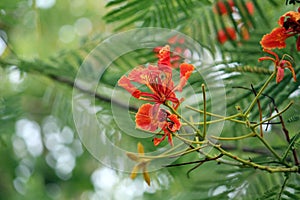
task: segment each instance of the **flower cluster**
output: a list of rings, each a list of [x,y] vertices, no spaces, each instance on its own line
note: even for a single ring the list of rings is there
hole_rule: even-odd
[[[275,28],[268,34],[264,35],[260,42],[261,46],[262,46],[264,51],[274,56],[276,58],[266,57],[259,58],[259,61],[268,60],[273,61],[277,74],[276,75],[276,83],[282,82],[284,75],[284,69],[286,68],[290,70],[293,76],[294,81],[296,81],[296,75],[292,65],[290,61],[282,59],[280,61],[277,54],[270,50],[276,48],[281,49],[286,47],[286,39],[293,36],[297,36],[296,45],[297,50],[300,51],[300,9],[298,9],[298,12],[290,11],[284,14],[280,17],[278,21],[279,27]]]
[[[271,60],[274,64],[276,72],[277,70],[276,79],[276,83],[278,83],[282,81],[284,77],[284,69],[287,68],[292,72],[293,78],[295,82],[296,80],[296,75],[291,63],[290,62],[290,61],[282,59],[280,61],[279,58],[277,54],[267,49],[264,49],[264,51],[274,56],[276,58],[268,57],[263,57],[259,58],[259,61],[267,60]]]
[[[138,110],[135,117],[136,127],[143,130],[154,132],[158,129],[162,130],[156,135],[163,135],[159,138],[155,137],[153,140],[155,146],[159,145],[167,137],[170,145],[173,146],[172,134],[181,128],[180,117],[177,115],[176,111],[183,99],[178,99],[175,92],[178,91],[182,91],[194,69],[193,65],[187,63],[183,63],[179,65],[180,75],[180,79],[178,84],[176,86],[173,80],[173,70],[177,70],[171,65],[171,56],[170,47],[167,45],[163,47],[159,47],[157,65],[139,66],[135,68],[127,75],[122,76],[117,84],[125,89],[135,98],[149,102],[142,105]],[[127,153],[127,156],[132,160],[137,162],[131,173],[131,177],[133,180],[136,176],[138,171],[141,169],[143,174],[144,179],[149,186],[150,184],[150,178],[146,168],[150,160],[144,158],[144,148],[142,144],[138,142],[138,154]],[[147,86],[148,91],[143,91],[139,90],[136,84]],[[170,108],[171,111],[161,108],[161,105]]]
[[[248,29],[241,21],[240,18],[240,11],[237,9],[233,0],[221,0],[216,2],[213,6],[213,11],[218,14],[222,16],[227,16],[225,15],[232,14],[233,18],[236,22],[239,28],[239,31],[241,35],[244,40],[249,40],[250,36]],[[231,27],[225,27],[227,28],[218,31],[217,34],[217,40],[222,44],[229,40],[237,40],[237,36],[235,28]],[[251,15],[255,14],[254,13],[254,6],[252,2],[246,2],[245,4],[246,8],[246,12],[247,12]]]
[[[213,11],[218,14],[221,15],[225,15],[229,13],[233,13],[238,12],[235,9],[235,4],[233,0],[221,0],[217,2],[213,5]],[[246,2],[246,5],[245,3],[248,13],[249,11],[249,14],[253,15],[254,11],[254,7],[253,3],[249,1],[250,2]]]
[[[127,90],[135,98],[154,103],[152,104],[146,103],[140,107],[136,115],[136,126],[141,129],[153,132],[159,128],[163,131],[164,135],[160,138],[154,138],[154,145],[157,145],[167,137],[170,145],[173,145],[171,133],[178,131],[180,128],[180,122],[178,116],[160,107],[162,105],[171,106],[172,109],[176,110],[183,99],[178,99],[175,92],[182,90],[194,69],[193,65],[187,63],[183,63],[179,65],[180,73],[180,79],[178,84],[176,86],[173,80],[173,68],[171,64],[170,53],[170,47],[167,45],[160,49],[158,56],[158,61],[157,65],[139,66],[135,68],[127,75],[122,76],[117,84]],[[134,83],[147,86],[148,91],[142,91],[137,88]]]
[[[286,47],[286,39],[293,36],[298,35],[296,43],[297,50],[300,51],[300,9],[298,9],[298,12],[292,11],[290,11],[281,16],[278,21],[279,27],[275,28],[271,31],[271,33],[264,35],[264,36],[260,42],[261,46],[265,49],[284,48]]]
[[[171,66],[174,68],[178,68],[182,62],[183,60],[183,58],[189,58],[191,53],[189,49],[185,48],[184,47],[185,39],[182,37],[178,35],[177,35],[170,37],[168,40],[168,44],[172,47],[173,47],[172,51],[170,53],[170,58]],[[158,58],[160,55],[159,53],[163,46],[158,46],[153,49],[153,50],[156,54]]]

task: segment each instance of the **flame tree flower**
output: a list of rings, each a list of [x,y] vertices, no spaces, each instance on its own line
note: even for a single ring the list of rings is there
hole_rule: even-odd
[[[168,141],[171,146],[173,146],[172,137],[172,133],[177,131],[181,128],[181,124],[177,116],[164,109],[156,108],[160,105],[156,104],[153,105],[148,103],[147,104],[143,104],[139,109],[136,115],[136,126],[141,129],[146,130],[153,132],[159,128],[161,128],[164,133],[164,135],[160,138],[154,138],[153,142],[155,146],[159,145],[166,137],[168,137]]]
[[[292,11],[290,11],[286,13],[279,18],[278,23],[281,27],[274,28],[271,32],[271,33],[264,35],[260,42],[261,46],[265,49],[284,48],[286,47],[286,39],[292,36],[298,35],[300,32],[300,9],[298,9],[298,12]],[[300,36],[297,37],[296,46],[298,51],[300,51]]]
[[[149,67],[139,66],[135,68],[126,76],[122,76],[118,82],[118,85],[122,87],[132,94],[132,96],[138,99],[156,103],[157,104],[166,104],[168,100],[173,103],[174,110],[178,108],[180,101],[176,96],[175,91],[181,91],[191,74],[194,69],[194,66],[190,64],[184,63],[180,64],[180,80],[177,86],[174,86],[174,83],[172,79],[172,69],[170,61],[170,50],[168,45],[160,50],[159,55],[158,66],[151,65],[147,66]],[[146,85],[149,91],[145,92],[139,90],[132,82],[134,82],[142,85]]]
[[[236,9],[235,4],[233,0],[218,0],[213,6],[213,11],[218,14],[220,15],[224,15],[232,13],[236,13],[240,12]],[[254,13],[254,6],[252,2],[249,1],[245,3],[245,4],[247,11],[250,15],[253,15]]]
[[[275,68],[276,71],[277,69],[276,79],[276,83],[278,83],[282,81],[284,77],[284,69],[287,68],[292,72],[293,78],[295,82],[296,80],[296,75],[291,63],[289,61],[282,59],[280,61],[278,55],[274,52],[271,51],[267,49],[264,49],[264,51],[274,56],[276,58],[268,57],[263,57],[259,58],[259,61],[268,60],[269,60],[273,61]]]
[[[184,47],[185,40],[186,39],[178,35],[174,35],[176,36],[173,36],[168,39],[168,43],[173,49],[170,53],[170,58],[171,66],[174,68],[178,68],[184,59],[185,58],[189,58],[191,53],[189,49]],[[160,50],[164,48],[163,46],[158,46],[153,49],[153,52],[157,54],[157,57],[160,57],[160,53],[159,55]]]

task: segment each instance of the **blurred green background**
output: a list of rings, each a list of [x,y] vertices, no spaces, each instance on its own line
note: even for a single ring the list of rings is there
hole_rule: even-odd
[[[252,94],[246,91],[232,90],[231,86],[248,86],[252,83],[257,86],[267,75],[256,72],[236,69],[228,64],[233,63],[242,66],[257,66],[256,60],[263,55],[258,42],[263,34],[271,31],[280,15],[289,10],[298,8],[293,5],[286,5],[284,0],[251,1],[255,7],[254,16],[241,12],[243,22],[251,21],[253,27],[248,27],[251,36],[250,40],[231,41],[221,46],[216,39],[217,30],[232,23],[238,29],[236,22],[230,18],[224,19],[213,12],[214,1],[173,0],[169,2],[165,0],[146,1],[65,0],[1,0],[0,5],[0,141],[0,199],[6,200],[31,199],[98,199],[102,200],[111,199],[236,199],[274,199],[284,180],[284,174],[271,174],[251,169],[242,169],[225,166],[220,166],[215,163],[207,163],[191,172],[189,179],[186,173],[193,165],[167,168],[151,173],[151,188],[145,184],[140,176],[134,180],[129,179],[129,174],[108,168],[93,158],[81,143],[76,132],[72,116],[72,83],[85,56],[100,42],[114,33],[136,27],[159,27],[172,28],[183,32],[202,44],[213,54],[217,64],[222,65],[222,73],[230,75],[224,78],[228,90],[229,114],[236,104],[246,105]],[[274,96],[280,108],[292,98],[296,103],[286,115],[287,125],[293,137],[299,131],[300,108],[299,93],[299,83],[289,86],[286,78],[281,86],[271,85],[270,95]],[[263,161],[269,154],[245,152],[243,146],[258,150],[262,146],[251,139],[242,143],[234,142],[228,144],[236,153],[245,157],[252,156]],[[266,138],[282,153],[286,144],[279,128],[274,126],[271,132],[266,134]],[[292,175],[283,199],[298,199],[299,195],[299,175]],[[138,58],[127,59],[130,55],[124,56],[127,64],[124,71],[144,63],[149,52],[141,52],[145,53]],[[224,134],[239,134],[246,131],[241,127],[225,123]],[[110,104],[103,100],[98,99],[96,104],[103,109],[99,115],[110,115]],[[108,79],[103,81],[111,88],[116,83],[117,77],[108,75]],[[198,155],[189,155],[182,158],[177,162],[186,162],[199,159]],[[124,137],[122,141],[126,141],[134,149],[139,139]],[[245,1],[234,0],[237,9],[242,12]],[[299,55],[294,48],[290,48],[296,64],[299,60]],[[261,68],[269,69],[269,65],[257,64]],[[116,127],[113,119],[107,127]],[[144,147],[154,149],[150,142]],[[299,65],[295,65],[299,79]],[[124,65],[121,61],[115,65]],[[241,97],[245,97],[245,101],[240,101]],[[284,88],[285,92],[280,93]]]

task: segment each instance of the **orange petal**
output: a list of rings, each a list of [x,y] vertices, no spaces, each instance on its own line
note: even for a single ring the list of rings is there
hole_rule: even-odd
[[[180,67],[180,77],[185,77],[187,79],[189,78],[191,74],[194,70],[194,66],[191,64],[186,63],[182,63]]]
[[[241,29],[241,33],[244,40],[249,40],[250,36],[250,34],[248,30],[244,25]]]
[[[252,15],[254,14],[254,6],[252,2],[247,2],[246,5],[247,9],[249,14]]]
[[[286,46],[285,40],[290,36],[286,33],[286,31],[284,27],[280,27],[278,28],[273,29],[271,33],[264,35],[260,42],[261,46],[265,49],[281,48],[285,48]]]
[[[177,88],[178,91],[182,91],[182,89],[185,85],[188,79],[192,73],[194,69],[194,66],[192,64],[182,63],[180,66],[180,81],[177,87]]]
[[[293,76],[294,81],[296,82],[297,80],[296,81],[296,76],[293,66],[292,68],[292,64],[288,61],[286,62],[288,62],[286,68],[288,68],[291,72]]]
[[[153,141],[154,145],[157,146],[165,139],[165,135],[161,138],[154,138]]]

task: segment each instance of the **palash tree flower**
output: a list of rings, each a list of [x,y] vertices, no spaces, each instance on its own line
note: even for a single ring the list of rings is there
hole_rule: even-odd
[[[142,170],[144,179],[146,183],[150,186],[150,178],[149,174],[147,170],[147,165],[148,165],[150,161],[149,159],[141,158],[141,156],[144,156],[144,149],[143,145],[139,142],[137,146],[138,154],[138,155],[131,153],[127,152],[127,156],[132,160],[136,162],[138,162],[134,167],[132,170],[130,177],[131,179],[135,179],[139,170],[141,169]]]
[[[134,68],[127,76],[123,75],[119,81],[118,80],[118,85],[124,88],[136,98],[138,99],[156,103],[159,104],[164,104],[168,101],[172,102],[175,109],[179,106],[180,100],[176,96],[175,91],[181,91],[191,74],[194,69],[194,66],[190,64],[184,63],[180,64],[180,80],[177,86],[175,86],[172,77],[172,69],[170,61],[170,50],[168,45],[161,49],[159,55],[158,66],[150,65],[147,67],[141,66]],[[147,86],[150,91],[144,92],[139,90],[132,82]]]
[[[261,46],[265,49],[284,48],[286,47],[286,39],[292,36],[294,36],[300,34],[300,12],[299,14],[300,9],[298,9],[298,12],[292,11],[290,11],[286,13],[279,18],[278,23],[281,27],[274,28],[271,32],[271,33],[264,35],[260,42]],[[296,46],[298,51],[300,51],[300,36],[297,37]]]
[[[270,60],[274,62],[275,70],[277,70],[276,79],[276,83],[278,83],[282,81],[284,77],[284,69],[287,68],[290,70],[293,76],[294,81],[296,81],[296,75],[292,65],[290,62],[290,61],[282,59],[280,61],[278,55],[274,52],[271,51],[267,49],[264,49],[264,51],[274,56],[276,58],[268,57],[262,57],[257,60],[261,61],[266,60]]]
[[[177,131],[181,128],[181,124],[177,115],[173,114],[166,110],[158,107],[160,105],[156,104],[153,105],[148,103],[147,104],[143,104],[139,109],[136,115],[136,126],[141,129],[153,132],[159,128],[164,131],[164,135],[160,138],[154,138],[153,142],[155,146],[159,145],[166,137],[168,137],[168,141],[171,146],[173,145],[172,138],[172,133]]]

